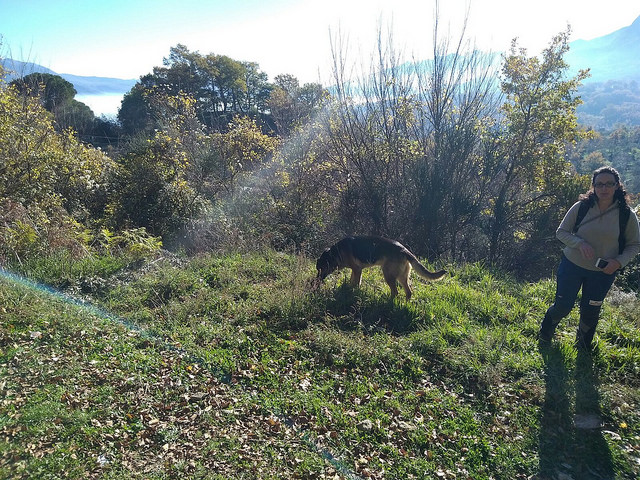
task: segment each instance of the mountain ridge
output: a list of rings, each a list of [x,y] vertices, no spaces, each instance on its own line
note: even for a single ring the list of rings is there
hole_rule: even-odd
[[[570,73],[575,74],[578,70],[590,68],[591,76],[584,82],[605,82],[609,80],[640,80],[640,55],[638,55],[638,45],[640,45],[640,15],[631,24],[608,34],[590,40],[578,39],[569,43],[570,49],[565,58],[570,67]],[[44,66],[31,62],[25,62],[9,58],[0,58],[0,62],[7,72],[6,80],[9,81],[31,73],[46,73],[58,75],[75,85],[78,95],[91,95],[103,93],[126,93],[139,79],[124,79],[112,77],[90,76],[85,76],[66,73],[58,73]]]
[[[573,76],[580,70],[589,69],[591,76],[584,80],[579,92],[585,103],[579,107],[578,112],[581,123],[604,128],[609,128],[618,123],[640,124],[640,115],[634,114],[636,110],[640,111],[640,57],[639,53],[640,37],[640,15],[631,24],[608,34],[590,40],[578,39],[569,43],[570,48],[564,59],[569,66],[568,74]],[[7,72],[5,79],[8,83],[16,78],[32,73],[46,73],[58,75],[73,84],[81,101],[91,104],[92,109],[111,115],[117,110],[118,96],[123,97],[135,84],[138,79],[123,79],[110,77],[84,76],[63,73],[59,74],[48,68],[34,63],[29,63],[7,58],[0,58],[0,62]],[[98,106],[111,95],[108,106]]]
[[[138,79],[123,79],[111,77],[89,76],[85,76],[63,73],[59,73],[41,65],[30,62],[24,62],[9,58],[0,58],[0,62],[7,73],[5,80],[8,82],[32,73],[46,73],[60,76],[74,85],[78,95],[123,94],[130,90],[136,83]]]
[[[580,69],[590,69],[591,76],[582,83],[605,82],[611,80],[635,80],[640,81],[640,40],[640,16],[629,25],[603,36],[588,40],[579,39],[569,43],[570,49],[564,58],[570,66],[570,71],[573,75]]]

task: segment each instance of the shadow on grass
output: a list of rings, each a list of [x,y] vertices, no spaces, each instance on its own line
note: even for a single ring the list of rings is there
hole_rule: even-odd
[[[339,329],[350,330],[361,328],[369,332],[384,331],[394,334],[402,334],[416,329],[415,317],[401,293],[395,300],[387,293],[373,295],[369,292],[359,289],[355,289],[346,283],[342,283],[333,291],[333,295],[326,297],[323,307],[326,315],[334,319]]]
[[[587,353],[579,350],[572,378],[566,363],[566,359],[559,345],[555,344],[541,347],[541,351],[545,364],[546,395],[541,414],[541,428],[539,438],[539,479],[571,478],[585,480],[615,478],[613,463],[610,450],[601,430],[600,396],[597,388],[598,380],[593,368],[592,357]],[[571,396],[575,386],[575,412],[571,411]]]

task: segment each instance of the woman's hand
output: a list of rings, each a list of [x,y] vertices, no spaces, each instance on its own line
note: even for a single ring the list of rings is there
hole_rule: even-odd
[[[578,245],[578,249],[579,249],[583,257],[587,259],[593,259],[595,256],[595,252],[593,248],[588,242],[584,241]]]
[[[612,274],[621,267],[621,265],[617,260],[613,259],[608,259],[608,263],[606,267],[602,269],[603,273],[610,275]]]

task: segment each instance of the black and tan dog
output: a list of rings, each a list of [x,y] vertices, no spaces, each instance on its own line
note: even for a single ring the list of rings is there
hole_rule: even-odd
[[[412,252],[397,241],[375,236],[352,236],[343,239],[323,252],[317,261],[316,266],[318,273],[317,279],[321,282],[331,273],[342,268],[351,268],[351,286],[356,287],[360,286],[362,269],[380,264],[386,283],[390,286],[392,299],[398,294],[397,281],[403,287],[408,301],[412,294],[409,278],[412,266],[420,276],[431,281],[440,279],[446,274],[445,270],[431,272],[424,267]]]

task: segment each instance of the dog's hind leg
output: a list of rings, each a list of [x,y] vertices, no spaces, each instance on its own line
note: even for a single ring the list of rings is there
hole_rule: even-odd
[[[391,298],[395,298],[398,293],[396,276],[396,272],[391,269],[387,269],[383,268],[383,275],[386,282],[389,286],[391,290]]]
[[[352,272],[351,276],[350,283],[352,287],[356,288],[360,286],[362,273],[362,269],[354,268],[352,268]]]
[[[406,295],[407,301],[411,299],[412,293],[411,285],[410,282],[410,278],[411,266],[408,262],[405,267],[398,273],[397,279],[400,284],[403,288]]]

